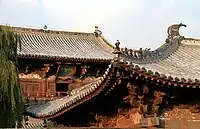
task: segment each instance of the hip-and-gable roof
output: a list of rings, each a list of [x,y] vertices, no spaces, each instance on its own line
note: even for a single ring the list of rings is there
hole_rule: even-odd
[[[11,27],[14,31],[16,33],[21,36],[21,51],[18,47],[18,57],[21,58],[42,59],[53,60],[57,60],[84,61],[98,61],[96,62],[108,61],[108,62],[113,58],[113,54],[112,53],[113,49],[101,36],[97,36],[93,33],[74,32],[58,31],[39,29],[24,28],[16,27]]]

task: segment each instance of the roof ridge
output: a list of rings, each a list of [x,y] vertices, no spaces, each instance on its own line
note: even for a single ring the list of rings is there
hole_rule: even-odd
[[[28,33],[33,32],[34,34],[34,32],[36,33],[49,34],[47,33],[52,34],[58,34],[59,36],[59,34],[63,35],[61,34],[68,35],[86,35],[86,36],[90,35],[94,35],[94,33],[80,32],[67,31],[61,30],[63,31],[56,30],[50,29],[52,30],[46,29],[41,28],[43,29],[36,28],[26,27],[9,26],[5,25],[0,25],[2,27],[10,27],[15,31],[20,33],[21,32],[30,32]]]
[[[74,61],[79,61],[84,62],[88,61],[103,62],[109,62],[113,57],[114,56],[111,51],[112,49],[103,41],[98,39],[100,38],[93,33],[71,33],[67,32],[63,33],[56,33],[54,34],[46,32],[46,30],[33,29],[25,28],[4,26],[4,28],[8,28],[12,30],[17,34],[20,35],[22,43],[23,49],[20,50],[22,51],[18,51],[18,58],[40,59],[53,60]]]
[[[102,42],[105,42],[110,48],[114,49],[116,47],[111,43],[102,35],[98,37],[102,40],[104,41]]]
[[[181,43],[181,44],[188,45],[200,45],[200,39],[194,38],[185,38]]]
[[[134,63],[139,64],[149,64],[161,61],[162,60],[166,59],[178,49],[181,41],[183,39],[176,39],[172,40],[170,43],[166,43],[162,45],[164,46],[155,50],[151,51],[147,49],[147,50],[140,49],[135,51],[135,52],[128,53],[125,51],[123,51],[121,55],[120,54],[122,60],[130,60]],[[127,49],[127,51],[131,51],[129,50]]]
[[[183,40],[191,40],[200,41],[200,38],[193,38],[187,37]]]

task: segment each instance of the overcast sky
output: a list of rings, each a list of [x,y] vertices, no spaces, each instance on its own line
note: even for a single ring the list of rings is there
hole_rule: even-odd
[[[17,26],[26,27],[43,28],[43,25],[47,25],[49,29],[56,29],[69,31],[94,32],[94,26],[98,25],[104,36],[108,41],[114,44],[117,39],[120,40],[122,46],[125,46],[131,48],[148,47],[154,49],[160,46],[165,41],[167,34],[167,29],[169,25],[176,23],[183,23],[187,25],[187,28],[181,28],[181,34],[187,37],[200,37],[200,0],[0,0],[0,24],[7,24]]]

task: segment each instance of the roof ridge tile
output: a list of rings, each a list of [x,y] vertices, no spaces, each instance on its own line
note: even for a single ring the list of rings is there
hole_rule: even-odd
[[[51,34],[55,34],[62,35],[60,34],[69,35],[77,35],[86,36],[90,36],[90,35],[94,36],[94,33],[79,32],[71,31],[60,30],[56,30],[50,29],[52,30],[47,29],[39,28],[41,29],[37,28],[23,27],[9,26],[10,27],[16,32],[20,33],[24,32],[27,33],[25,32],[31,33],[29,32],[38,33],[49,34],[47,33]],[[0,25],[0,26],[5,27],[7,26],[4,25]]]

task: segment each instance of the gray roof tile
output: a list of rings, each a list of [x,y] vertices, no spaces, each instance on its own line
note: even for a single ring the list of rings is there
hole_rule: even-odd
[[[200,79],[200,67],[199,69],[200,61],[200,40],[187,40],[183,40],[181,45],[180,45],[176,51],[167,58],[156,63],[146,64],[142,64],[138,66],[143,67],[144,67],[153,71],[153,72],[158,71],[158,72],[166,75],[169,76],[181,78],[185,78]],[[193,42],[195,41],[195,43]]]
[[[103,60],[111,60],[114,56],[112,53],[113,49],[101,38],[100,37],[96,37],[93,33],[88,33],[68,32],[54,31],[50,31],[50,33],[46,33],[38,29],[33,29],[21,28],[13,27],[14,31],[19,35],[21,36],[22,46],[20,51],[18,47],[18,54],[19,58],[31,58],[52,59],[57,59],[61,60],[72,59],[82,59]]]

